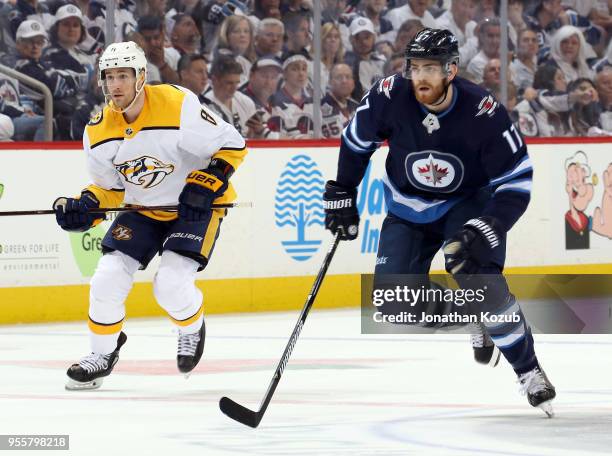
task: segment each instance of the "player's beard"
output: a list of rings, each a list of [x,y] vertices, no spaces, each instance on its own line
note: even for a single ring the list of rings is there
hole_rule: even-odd
[[[123,96],[118,99],[112,98],[113,103],[115,107],[122,110],[127,108],[132,102],[134,99],[134,94],[125,94],[124,92]]]
[[[414,84],[415,97],[419,103],[423,104],[432,105],[442,98],[445,92],[445,87],[444,80],[435,86],[428,83],[424,83]],[[425,92],[421,92],[420,90],[422,87],[426,87],[430,89]]]

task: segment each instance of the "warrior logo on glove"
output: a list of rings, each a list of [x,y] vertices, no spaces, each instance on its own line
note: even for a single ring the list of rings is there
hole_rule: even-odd
[[[335,235],[339,231],[341,240],[351,240],[356,239],[358,235],[359,215],[356,205],[356,199],[357,193],[356,189],[349,189],[341,187],[336,181],[327,181],[323,198],[325,214],[325,227]]]

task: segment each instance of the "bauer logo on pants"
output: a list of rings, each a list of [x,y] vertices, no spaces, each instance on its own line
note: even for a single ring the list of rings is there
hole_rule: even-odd
[[[275,206],[275,218],[276,226],[281,229],[286,236],[290,235],[291,239],[282,241],[282,245],[291,258],[297,261],[305,261],[312,257],[318,250],[321,244],[321,239],[313,239],[313,236],[320,236],[320,232],[312,229],[316,226],[324,227],[323,196],[325,182],[316,162],[306,155],[301,154],[293,157],[285,167],[281,175],[276,189]]]

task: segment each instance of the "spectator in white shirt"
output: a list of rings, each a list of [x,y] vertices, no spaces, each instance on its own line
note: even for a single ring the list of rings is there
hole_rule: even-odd
[[[201,39],[201,35],[193,18],[189,14],[179,13],[172,18],[174,24],[169,34],[171,39],[172,47],[167,49],[165,55],[166,59],[171,67],[175,70],[177,69],[178,61],[183,54],[195,54],[200,53]]]
[[[0,142],[11,141],[14,133],[14,126],[12,121],[10,117],[4,114],[0,114]]]
[[[549,60],[544,63],[559,68],[563,73],[568,84],[575,79],[582,78],[593,79],[594,73],[589,67],[586,61],[585,51],[587,44],[581,31],[576,27],[567,25],[560,28],[551,38],[551,51]]]
[[[437,24],[435,19],[427,9],[430,2],[429,0],[408,0],[407,4],[390,10],[384,17],[392,23],[393,30],[397,31],[406,20],[413,19],[419,20],[426,28],[437,28]],[[391,39],[395,39],[394,35]]]
[[[361,99],[366,90],[370,88],[375,81],[383,76],[384,72],[385,57],[375,51],[374,45],[376,36],[372,22],[368,19],[364,17],[358,17],[352,21],[349,29],[351,34],[352,52],[347,52],[345,56],[345,62],[352,68],[355,81],[355,90],[352,97],[356,99]]]
[[[233,15],[226,18],[222,24],[219,32],[218,47],[215,56],[222,55],[230,55],[242,66],[241,85],[247,82],[252,62],[256,60],[256,55],[254,45],[254,35],[253,26],[247,16]]]
[[[510,66],[513,76],[513,82],[520,91],[532,86],[535,73],[537,69],[538,38],[535,31],[528,29],[524,29],[518,33],[517,58],[514,59]]]
[[[248,133],[248,138],[279,139],[280,135],[278,131],[272,131],[270,122],[273,112],[273,107],[271,103],[271,97],[276,92],[282,71],[282,67],[279,61],[273,56],[263,56],[253,63],[251,69],[248,84],[241,92],[251,98],[255,105],[257,110],[257,114],[247,121]]]
[[[212,64],[210,78],[211,79],[212,89],[205,94],[204,103],[212,109],[218,114],[227,122],[234,126],[244,137],[247,137],[248,128],[247,123],[250,118],[256,113],[256,108],[254,102],[247,96],[237,90],[240,84],[240,80],[242,72],[242,67],[230,56],[219,55]]]
[[[482,77],[485,66],[490,59],[500,57],[499,53],[501,41],[501,30],[499,21],[495,19],[491,20],[487,19],[479,24],[478,37],[480,51],[469,63],[467,67],[467,75],[474,83],[479,84],[482,82]]]
[[[180,85],[194,92],[198,97],[201,103],[204,101],[204,95],[209,87],[209,82],[207,64],[206,58],[200,54],[187,55],[187,54],[181,57],[178,64],[178,71],[180,79]]]
[[[254,39],[255,52],[259,57],[271,55],[280,58],[282,54],[282,50],[284,34],[284,24],[279,20],[275,18],[265,18],[258,23]]]
[[[143,16],[138,20],[137,29],[144,41],[144,49],[147,60],[147,76],[148,82],[178,83],[179,78],[175,68],[170,67],[166,49],[164,46],[165,36],[162,20],[156,16]]]
[[[602,129],[612,134],[612,67],[606,67],[596,75],[596,86],[600,99],[602,111],[600,115],[600,122]]]
[[[290,56],[283,61],[283,82],[280,89],[272,96],[273,115],[269,122],[271,130],[280,132],[280,138],[289,138],[300,139],[312,137],[313,119],[313,102],[312,95],[307,91],[308,79],[308,60],[304,55],[299,53]]]
[[[404,22],[399,29],[396,36],[395,41],[393,44],[393,53],[404,53],[405,49],[408,44],[414,37],[420,31],[425,28],[419,20],[411,19]]]
[[[450,30],[454,34],[458,41],[460,56],[459,62],[464,68],[468,63],[478,52],[478,41],[475,35],[475,31],[477,24],[473,19],[475,14],[477,4],[476,0],[452,0],[451,8],[441,15],[437,20],[437,28]]]

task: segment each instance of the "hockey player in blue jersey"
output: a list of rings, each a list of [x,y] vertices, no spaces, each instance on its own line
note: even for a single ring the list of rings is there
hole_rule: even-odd
[[[406,67],[404,76],[397,74],[378,81],[363,98],[354,116],[343,131],[336,180],[327,182],[324,197],[327,230],[339,232],[342,240],[353,240],[358,236],[359,214],[356,206],[357,188],[365,174],[371,155],[387,140],[389,148],[383,179],[388,213],[381,230],[374,279],[394,274],[428,274],[434,254],[442,247],[445,256],[446,268],[459,282],[485,274],[496,284],[492,312],[501,315],[518,315],[520,321],[503,325],[482,323],[477,326],[480,333],[472,337],[475,360],[484,364],[497,364],[498,348],[516,372],[523,392],[532,406],[541,408],[551,417],[555,389],[539,365],[530,328],[501,274],[504,266],[506,234],[524,212],[530,199],[532,168],[523,139],[514,127],[505,109],[485,90],[457,76],[459,56],[457,40],[449,30],[424,29],[415,36],[406,48]],[[450,306],[427,307],[427,311],[439,314],[449,314]]]

